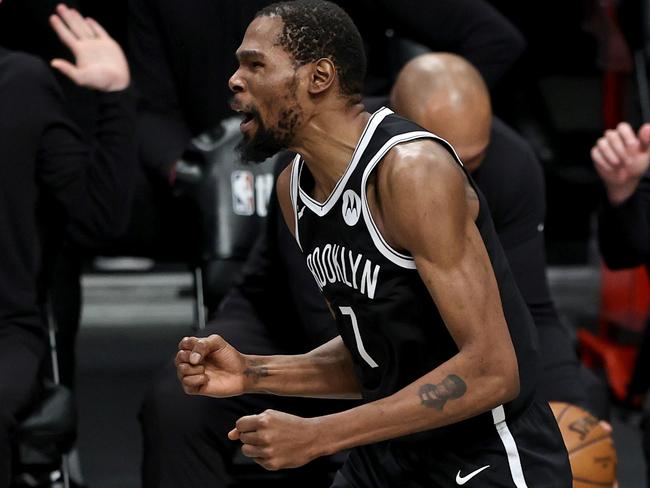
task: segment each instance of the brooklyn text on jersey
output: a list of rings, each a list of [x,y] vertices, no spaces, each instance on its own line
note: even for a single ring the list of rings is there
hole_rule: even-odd
[[[307,265],[321,291],[327,283],[339,282],[373,299],[374,297],[381,266],[372,262],[361,254],[354,253],[343,246],[329,243],[322,247],[315,247],[313,251],[306,256]]]

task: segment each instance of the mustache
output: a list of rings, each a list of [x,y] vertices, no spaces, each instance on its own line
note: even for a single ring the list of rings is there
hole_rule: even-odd
[[[242,106],[239,104],[234,96],[232,96],[228,101],[228,103],[230,107],[233,111],[239,111],[243,110],[243,106]]]
[[[252,106],[246,106],[238,102],[235,97],[231,97],[229,101],[229,105],[232,110],[236,112],[243,112],[250,115],[258,120],[260,118],[260,114],[256,107]]]

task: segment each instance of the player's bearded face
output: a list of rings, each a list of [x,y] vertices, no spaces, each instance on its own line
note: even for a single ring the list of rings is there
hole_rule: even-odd
[[[245,134],[238,146],[242,159],[246,161],[257,162],[262,162],[282,150],[287,148],[294,136],[296,123],[298,118],[299,108],[296,106],[292,106],[280,111],[278,118],[278,122],[273,127],[266,125],[258,110],[252,107],[248,115],[256,122],[256,131],[251,135]]]
[[[286,88],[283,96],[277,96],[268,104],[269,108],[264,116],[256,106],[245,107],[246,118],[255,121],[255,131],[244,132],[244,136],[238,147],[243,161],[262,162],[282,150],[288,148],[294,138],[297,128],[302,118],[302,111],[296,98],[295,91],[297,83],[295,77]]]

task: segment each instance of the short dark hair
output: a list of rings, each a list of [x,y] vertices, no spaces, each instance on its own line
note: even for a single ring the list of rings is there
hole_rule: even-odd
[[[257,12],[256,17],[267,16],[279,16],[283,22],[283,30],[278,39],[278,43],[292,55],[299,66],[325,58],[330,58],[337,70],[341,92],[346,96],[357,96],[361,94],[366,71],[366,57],[360,33],[350,17],[342,8],[328,1],[322,0],[297,0],[275,3],[264,8]]]

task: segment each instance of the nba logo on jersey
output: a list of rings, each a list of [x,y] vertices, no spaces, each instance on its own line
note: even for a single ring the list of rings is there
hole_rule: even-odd
[[[253,174],[249,171],[233,171],[231,175],[231,182],[233,205],[233,212],[238,215],[249,216],[255,214],[255,203],[254,180]]]
[[[349,189],[343,193],[343,197],[342,212],[345,223],[349,226],[354,226],[358,221],[360,217],[361,211],[361,203],[360,198],[353,190]]]

